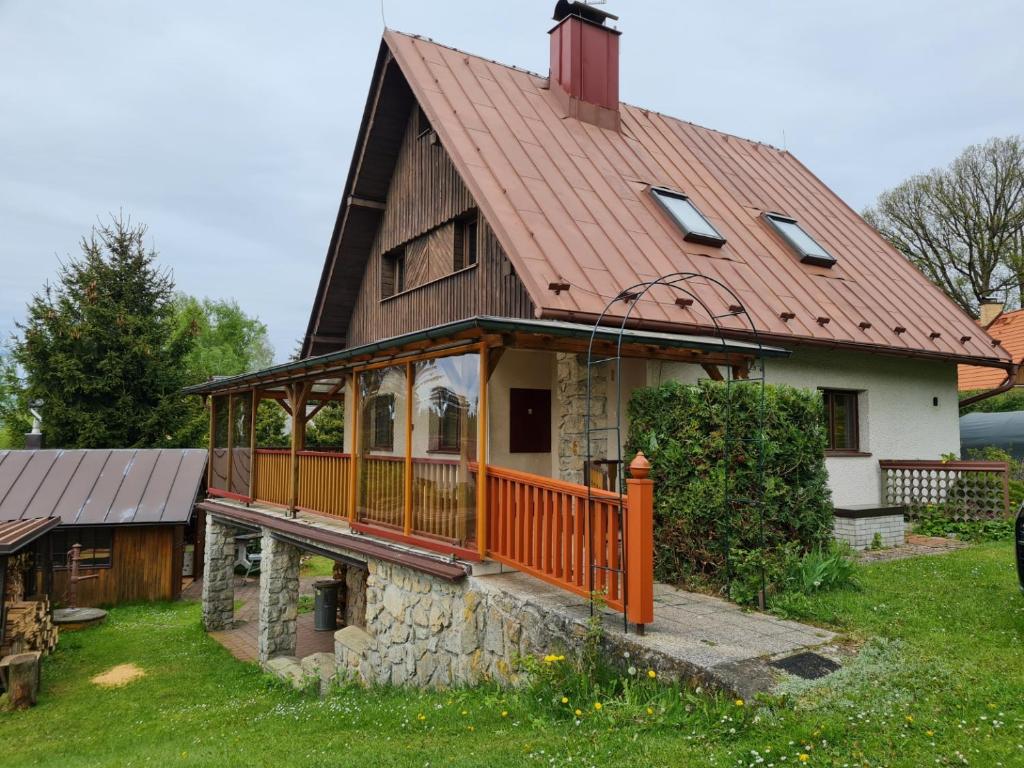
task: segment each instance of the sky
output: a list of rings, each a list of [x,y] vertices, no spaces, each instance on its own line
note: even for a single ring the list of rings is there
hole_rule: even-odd
[[[149,241],[184,293],[232,299],[267,324],[277,360],[287,359],[304,333],[327,250],[384,25],[546,75],[553,0],[383,0],[367,0],[286,2],[58,0],[0,0],[0,337],[9,338],[33,294],[57,273],[58,260],[79,253],[79,241],[97,221],[119,211],[148,226]],[[1024,132],[1024,4],[1018,0],[870,0],[815,2],[800,0],[610,0],[603,8],[620,15],[622,100],[713,128],[788,149],[858,211],[908,176],[946,164],[971,143]]]

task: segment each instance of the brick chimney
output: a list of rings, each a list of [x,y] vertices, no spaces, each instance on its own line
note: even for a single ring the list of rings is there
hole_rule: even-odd
[[[567,115],[608,129],[619,130],[619,40],[620,32],[605,25],[606,20],[618,20],[616,16],[585,3],[559,0],[554,11],[555,27],[550,30],[550,90],[561,103]]]
[[[986,328],[1003,313],[1004,307],[1004,303],[993,297],[989,297],[980,302],[980,308],[979,323],[982,327]]]

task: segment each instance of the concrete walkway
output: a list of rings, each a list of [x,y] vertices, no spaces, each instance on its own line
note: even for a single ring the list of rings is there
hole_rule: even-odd
[[[773,687],[781,674],[769,666],[769,662],[833,642],[835,635],[826,630],[761,613],[744,611],[731,602],[711,596],[683,591],[665,584],[655,584],[655,622],[646,627],[644,636],[624,631],[622,613],[603,611],[604,634],[615,652],[630,654],[629,663],[643,669],[653,668],[662,676],[689,680],[747,698]],[[582,632],[590,617],[589,601],[520,573],[508,573],[484,578],[491,587],[514,592],[519,599],[562,623],[569,619]]]

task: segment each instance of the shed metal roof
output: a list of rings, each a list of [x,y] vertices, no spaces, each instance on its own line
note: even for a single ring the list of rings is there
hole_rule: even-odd
[[[0,522],[0,556],[14,554],[60,524],[60,520],[54,517],[46,517],[4,522]]]
[[[985,330],[988,335],[999,340],[1001,345],[1011,356],[1014,362],[1019,363],[1024,362],[1024,309],[1002,314],[992,321]],[[1006,374],[1001,370],[988,367],[962,365],[958,367],[958,384],[960,392],[994,388],[1000,386],[1006,379]]]
[[[0,451],[0,521],[15,521],[41,517],[58,517],[61,525],[171,524],[188,522],[204,476],[208,452],[200,449],[93,449],[77,450]]]
[[[381,57],[393,57],[543,318],[585,320],[600,313],[608,299],[625,287],[672,272],[693,271],[716,278],[736,292],[759,328],[773,343],[802,342],[1008,367],[1009,356],[855,212],[790,153],[627,104],[620,104],[621,131],[608,130],[567,116],[545,77],[443,46],[423,38],[385,30]],[[648,194],[650,186],[664,186],[686,194],[727,241],[721,248],[687,242]],[[768,211],[791,216],[839,261],[831,269],[803,264],[761,216]],[[708,325],[696,307],[679,308],[670,289],[652,292],[634,311],[637,318],[653,327]],[[308,334],[337,334],[337,329],[319,327],[319,308],[353,300],[346,292],[362,277],[333,268],[334,252],[330,252]],[[725,313],[732,299],[709,285],[700,293],[716,312]],[[746,331],[738,318],[725,318],[722,323],[740,333]],[[571,287],[556,293],[548,285],[567,283]],[[364,114],[364,137],[374,127]],[[340,223],[349,206],[343,203]]]

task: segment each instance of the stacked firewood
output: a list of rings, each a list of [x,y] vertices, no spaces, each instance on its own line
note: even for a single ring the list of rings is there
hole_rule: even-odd
[[[3,636],[0,640],[0,658],[12,654],[34,651],[39,651],[46,655],[56,646],[58,639],[58,630],[53,621],[48,597],[25,599],[26,590],[24,580],[25,565],[20,558],[11,558],[7,570],[3,598],[6,617]]]
[[[58,630],[53,622],[48,598],[43,598],[8,603],[6,607],[7,616],[4,636],[0,645],[0,657],[31,651],[39,651],[46,655],[56,646],[58,639]]]

